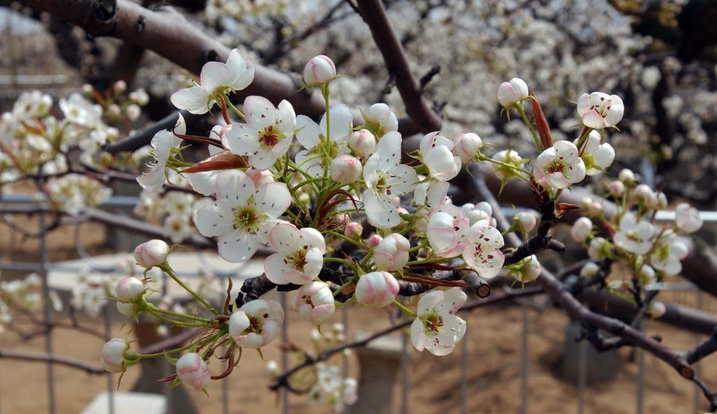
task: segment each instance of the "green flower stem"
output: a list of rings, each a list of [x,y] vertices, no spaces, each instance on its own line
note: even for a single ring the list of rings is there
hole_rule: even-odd
[[[394,299],[393,304],[400,309],[403,313],[409,317],[414,319],[417,318],[417,314],[409,309],[398,301]]]
[[[372,248],[371,250],[369,250],[364,258],[360,264],[360,267],[367,273],[371,271],[372,271],[372,265],[371,268],[367,267],[370,259],[372,258],[374,252]]]
[[[498,165],[520,172],[524,173],[530,176],[532,176],[531,172],[523,168],[510,164],[500,161],[494,159],[481,154],[478,161],[486,161]],[[519,178],[527,179],[519,175],[518,175]]]
[[[311,176],[300,168],[300,165],[296,165],[294,162],[290,162],[289,165],[291,168],[298,172],[302,175],[307,179],[312,179],[315,178]],[[309,159],[302,161],[301,165],[303,165]]]
[[[162,309],[157,307],[150,303],[148,303],[148,308],[155,312],[161,313],[170,316],[187,319],[196,322],[201,322],[207,324],[211,322],[210,320],[197,316],[188,315],[175,312]]]
[[[159,268],[166,273],[177,283],[184,289],[193,297],[214,314],[218,316],[219,312],[216,310],[200,296],[181,281],[174,273],[173,269],[165,261]]]
[[[525,112],[522,106],[522,102],[520,102],[514,106],[521,116],[524,122],[528,127],[534,139],[537,148],[541,153],[543,150],[542,145],[538,136],[527,117]]]
[[[335,306],[336,308],[340,308],[351,304],[356,301],[356,296],[354,295],[346,301],[342,303],[337,301],[335,301]]]
[[[147,354],[142,354],[140,359],[149,359],[163,356],[167,354],[177,353],[188,349],[206,344],[212,341],[215,341],[227,332],[222,331],[218,333],[205,339],[195,343],[191,343],[182,347],[174,349],[159,353]]]
[[[361,243],[342,234],[334,231],[329,230],[326,233],[334,237],[339,238],[343,240],[352,244],[361,249],[362,249],[366,248]]]
[[[145,309],[151,314],[161,320],[170,324],[183,327],[191,328],[195,327],[198,328],[206,328],[208,324],[200,323],[196,323],[181,321],[169,318],[157,312],[154,309],[149,308]]]
[[[592,131],[594,129],[590,128],[586,128],[585,131],[580,137],[578,141],[577,147],[579,151],[580,155],[582,155],[583,150],[582,148],[586,141],[589,135]]]
[[[292,191],[295,191],[303,186],[308,184],[312,184],[325,181],[325,179],[321,177],[318,177],[314,178],[305,180],[291,188]]]
[[[237,108],[232,104],[229,98],[226,94],[222,94],[228,107],[233,110],[238,117],[246,123],[246,119],[243,113]]]
[[[418,245],[413,247],[408,250],[410,252],[414,252],[420,250],[421,248],[428,247],[426,244],[420,244]]]

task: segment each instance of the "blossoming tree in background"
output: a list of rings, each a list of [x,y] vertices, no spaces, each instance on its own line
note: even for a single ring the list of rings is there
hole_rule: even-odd
[[[262,259],[264,274],[244,281],[237,298],[230,297],[231,283],[222,302],[190,288],[166,261],[175,247],[157,238],[138,245],[133,256],[142,274],[131,274],[84,296],[109,296],[129,321],[148,315],[177,328],[198,329],[195,336],[157,353],[144,353],[126,339],[114,338],[103,345],[101,366],[109,372],[120,374],[150,358],[168,358],[177,368],[165,381],[202,391],[210,381],[241,373],[236,364],[275,343],[287,312],[293,312],[318,327],[312,338],[316,349],[303,351],[304,361],[284,373],[270,367],[275,376],[274,390],[282,387],[339,410],[356,400],[356,381],[341,378],[332,357],[351,347],[333,316],[337,308],[394,308],[407,319],[390,330],[406,329],[414,348],[439,356],[449,355],[466,334],[467,323],[459,314],[487,304],[490,288],[508,280],[522,287],[495,300],[547,292],[582,328],[581,338],[601,350],[633,345],[655,355],[700,387],[715,411],[717,399],[691,366],[717,349],[715,335],[689,351],[677,352],[634,328],[645,317],[662,318],[667,308],[647,286],[679,275],[702,220],[697,210],[684,203],[676,205],[674,222],[658,224],[655,213],[672,207],[664,193],[641,182],[629,168],[595,186],[600,194],[573,204],[564,198],[590,177],[606,175],[619,153],[611,143],[627,110],[619,94],[583,91],[550,116],[569,113],[560,121],[573,123],[568,133],[553,131],[534,87],[518,77],[488,85],[506,120],[526,134],[511,141],[495,142],[478,128],[451,132],[440,131],[441,119],[421,96],[424,85],[411,74],[401,47],[380,1],[359,1],[356,6],[371,30],[410,118],[402,124],[393,107],[381,101],[360,109],[340,102],[331,91],[344,80],[332,58],[319,54],[304,64],[302,90],[277,86],[287,79],[248,60],[239,49],[225,50],[225,61],[204,63],[194,86],[174,90],[169,101],[181,112],[151,133],[143,132],[121,140],[118,119],[136,119],[147,102],[143,89],[125,95],[126,85],[120,82],[104,93],[90,87],[59,102],[60,118],[50,97],[39,93],[24,94],[0,122],[2,182],[31,179],[58,219],[101,203],[110,193],[105,180],[135,181],[143,189],[135,212],[150,221],[163,221],[163,236],[176,245],[199,235],[214,241],[218,254],[231,263]],[[569,235],[582,246],[591,260],[578,267],[579,279],[560,279],[540,264],[545,251],[565,252],[563,242],[551,237],[551,227],[578,211]],[[577,299],[581,294],[603,290],[635,306],[631,325],[589,310]],[[522,211],[507,218],[485,181],[488,174],[500,181],[500,192],[518,182],[537,213]],[[158,300],[159,293],[146,286],[160,271],[166,273],[195,300],[196,309],[172,308]],[[14,311],[27,311],[33,279],[20,283],[5,283],[0,289],[0,311],[6,324]],[[205,134],[190,133],[196,115],[217,115]],[[287,310],[269,296],[273,290],[291,292]],[[150,146],[131,152],[109,150],[141,139]],[[191,146],[208,146],[208,154],[193,162]],[[228,362],[225,372],[212,375],[211,364]],[[297,373],[313,370],[315,380],[308,384]],[[477,196],[462,203],[456,189]]]

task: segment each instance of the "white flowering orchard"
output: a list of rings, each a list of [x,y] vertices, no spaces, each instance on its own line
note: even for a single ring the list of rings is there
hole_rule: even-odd
[[[582,206],[563,202],[560,198],[589,177],[605,174],[617,155],[609,139],[625,113],[621,97],[602,92],[583,93],[570,110],[579,122],[570,139],[554,140],[536,94],[518,77],[494,86],[504,115],[517,115],[531,135],[535,158],[524,158],[513,148],[496,148],[489,136],[468,132],[452,135],[436,131],[424,134],[412,151],[399,129],[398,116],[382,102],[359,111],[330,99],[332,83],[341,78],[333,61],[323,54],[310,59],[303,72],[305,88],[318,90],[327,111],[316,120],[298,113],[287,99],[275,104],[264,96],[249,95],[238,103],[235,93],[251,87],[256,70],[236,48],[225,62],[206,62],[196,85],[173,93],[170,100],[176,108],[197,115],[215,112],[221,119],[206,136],[189,135],[187,122],[180,114],[172,127],[156,132],[148,148],[118,161],[101,149],[118,138],[118,131],[106,123],[113,117],[137,118],[145,99],[141,90],[124,98],[122,86],[93,104],[88,96],[74,95],[59,102],[62,119],[48,96],[33,93],[21,96],[17,109],[2,116],[0,142],[3,182],[26,176],[48,176],[37,183],[52,210],[73,215],[106,199],[111,192],[98,178],[103,174],[142,170],[136,181],[143,190],[134,212],[150,221],[161,221],[165,238],[179,244],[197,233],[215,242],[218,254],[229,262],[263,261],[263,275],[245,281],[236,300],[227,296],[223,306],[214,306],[206,293],[189,287],[168,263],[174,247],[161,240],[150,240],[135,247],[134,258],[145,274],[125,275],[107,293],[130,321],[147,314],[173,327],[200,329],[189,343],[158,353],[140,353],[132,342],[117,337],[104,344],[100,363],[108,372],[123,373],[150,358],[168,358],[177,370],[164,381],[199,391],[237,371],[240,358],[259,357],[244,350],[258,350],[276,343],[287,312],[293,312],[321,329],[312,334],[340,348],[345,339],[334,313],[345,306],[395,309],[409,319],[405,331],[416,350],[443,356],[452,353],[469,328],[459,313],[477,306],[465,292],[486,296],[485,287],[500,280],[535,285],[556,296],[576,320],[584,314],[572,295],[597,287],[632,301],[643,316],[662,317],[666,309],[645,287],[680,273],[691,246],[690,236],[703,225],[699,212],[683,202],[675,207],[675,222],[659,224],[654,215],[669,206],[664,194],[644,184],[628,169],[601,188],[611,202],[586,199]],[[526,197],[535,199],[541,216],[521,210],[508,221],[490,193],[479,191],[485,200],[459,205],[452,203],[455,188],[465,192],[476,174],[494,174],[502,188],[512,182],[526,183]],[[564,253],[565,246],[549,234],[551,227],[573,209],[580,213],[569,233],[592,260],[581,268],[578,282],[560,282],[541,265],[541,255],[546,249]],[[327,402],[337,411],[356,401],[356,380],[342,378],[322,356],[304,364],[318,379],[304,392],[313,400]],[[198,310],[178,309],[154,300],[160,294],[147,286],[160,269],[197,301]],[[25,299],[27,286],[1,286],[0,318],[10,314],[6,303]],[[209,158],[195,162],[186,161],[190,142],[209,145]],[[660,345],[625,328],[629,344],[657,352]],[[276,373],[277,385],[296,390],[294,372]],[[583,333],[595,345],[610,341],[597,332],[601,319]],[[68,156],[69,147],[80,149],[79,159],[88,174],[78,174]],[[661,353],[664,359],[680,369],[690,369],[685,356]],[[290,292],[287,310],[267,295],[275,289]],[[229,367],[221,374],[212,373],[211,365],[227,361]],[[627,276],[623,279],[609,278],[614,267]],[[142,155],[152,158],[142,166]]]

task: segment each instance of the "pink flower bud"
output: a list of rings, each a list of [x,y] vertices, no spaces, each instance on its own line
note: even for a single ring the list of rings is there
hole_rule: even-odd
[[[363,231],[363,228],[361,224],[357,222],[351,222],[346,225],[344,233],[346,236],[352,239],[357,240],[360,238]]]
[[[460,134],[453,139],[454,145],[453,153],[461,159],[463,163],[468,163],[478,155],[479,151],[483,146],[483,143],[480,137],[474,133],[468,133],[464,134]]]
[[[524,212],[520,212],[516,217],[521,228],[523,232],[528,233],[534,229],[536,225],[537,220],[535,215],[530,213]]]
[[[615,180],[611,182],[610,182],[608,186],[609,191],[612,196],[617,197],[622,196],[624,193],[626,188],[623,182],[621,181]]]
[[[367,241],[367,243],[369,247],[376,247],[383,239],[380,235],[376,234],[373,234]]]
[[[178,360],[176,364],[177,376],[180,381],[191,386],[196,390],[201,390],[205,388],[211,379],[211,374],[209,368],[206,363],[198,353],[187,353]]]
[[[410,243],[405,237],[397,233],[393,233],[384,238],[375,249],[374,254],[374,261],[378,268],[390,271],[397,271],[403,269],[409,259],[409,255]]]
[[[624,183],[629,184],[635,182],[635,176],[633,172],[628,169],[624,169],[619,172],[618,179],[622,181]]]
[[[134,121],[138,119],[141,113],[141,110],[139,106],[135,104],[130,104],[126,109],[126,113],[127,117],[130,121]]]
[[[121,109],[119,105],[115,104],[111,104],[108,108],[108,113],[113,116],[120,116],[121,114]]]
[[[499,86],[497,96],[499,102],[502,106],[507,108],[513,106],[522,99],[529,97],[529,89],[526,83],[521,78],[514,78],[507,82],[504,82]]]
[[[106,371],[113,373],[118,373],[125,370],[124,363],[124,354],[129,348],[129,343],[125,340],[118,338],[113,338],[104,344],[102,350],[101,364]]]
[[[335,311],[335,306],[333,294],[327,284],[323,282],[312,282],[302,286],[296,293],[293,298],[291,305],[292,309],[298,313],[303,318],[316,325],[318,325],[330,319],[333,315]]]
[[[676,217],[675,224],[678,229],[686,233],[693,233],[702,228],[703,220],[698,210],[685,203],[680,203],[675,210]]]
[[[123,315],[129,317],[133,317],[138,313],[137,308],[137,306],[133,303],[129,303],[117,302],[116,304],[118,312]]]
[[[392,303],[399,291],[399,286],[397,281],[390,273],[383,271],[378,272],[372,272],[361,276],[355,290],[356,299],[358,302],[368,306],[377,308],[384,307]]]
[[[116,93],[122,93],[126,91],[127,87],[127,85],[125,81],[123,80],[118,80],[114,85],[114,89]]]
[[[578,242],[584,242],[591,233],[593,224],[589,218],[585,217],[581,217],[574,223],[572,227],[570,232],[573,239]]]
[[[657,196],[653,190],[649,186],[645,184],[639,184],[635,189],[635,195],[639,201],[649,208],[655,208],[657,205]]]
[[[124,277],[118,281],[115,289],[116,295],[120,302],[127,303],[133,302],[142,296],[145,291],[145,287],[141,280],[135,277]]]
[[[358,130],[350,135],[348,141],[349,148],[354,151],[356,155],[365,159],[371,155],[376,145],[376,138],[371,132],[365,129]]]
[[[165,241],[154,239],[137,246],[134,252],[134,257],[138,265],[146,269],[149,269],[156,266],[159,266],[164,263],[169,252],[169,247]]]
[[[317,55],[308,62],[303,71],[304,81],[307,86],[317,86],[330,81],[336,77],[336,70],[334,62],[328,57],[324,55]]]
[[[330,167],[331,179],[339,183],[349,184],[354,182],[361,176],[362,168],[362,164],[358,158],[348,155],[340,155],[331,162]]]

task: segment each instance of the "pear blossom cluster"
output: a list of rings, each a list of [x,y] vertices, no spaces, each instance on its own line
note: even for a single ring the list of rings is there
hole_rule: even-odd
[[[118,81],[105,91],[98,91],[87,85],[83,86],[82,91],[73,93],[55,102],[51,96],[37,91],[24,92],[19,96],[12,109],[0,115],[0,188],[4,191],[28,191],[12,186],[22,181],[34,180],[38,198],[44,200],[50,209],[59,214],[77,215],[87,208],[97,207],[113,194],[100,172],[106,168],[121,168],[125,163],[102,152],[103,147],[116,141],[129,132],[127,127],[140,118],[143,106],[148,104],[150,96],[142,89],[128,92],[126,82]]]
[[[272,288],[290,292],[285,309],[270,292],[258,297],[241,292],[234,305],[221,307],[182,282],[166,260],[172,249],[159,239],[143,243],[135,251],[135,261],[146,270],[144,278],[131,276],[118,280],[113,297],[120,311],[132,319],[147,313],[169,325],[208,328],[191,346],[168,352],[178,372],[167,380],[203,391],[213,377],[209,368],[216,343],[228,344],[222,358],[239,358],[244,350],[260,350],[276,341],[289,311],[317,327],[314,343],[325,341],[321,328],[331,324],[338,309],[353,304],[374,308],[395,308],[411,319],[410,338],[415,348],[438,356],[449,355],[464,337],[468,326],[459,313],[469,298],[464,289],[431,282],[437,270],[465,271],[486,280],[505,275],[524,285],[539,278],[543,267],[537,254],[515,259],[503,236],[513,231],[527,242],[538,226],[536,214],[525,210],[515,214],[507,232],[499,231],[492,206],[487,202],[453,204],[451,183],[461,173],[479,164],[507,185],[511,180],[526,180],[543,199],[557,201],[562,192],[588,180],[607,180],[616,153],[609,139],[625,112],[620,97],[601,92],[582,94],[573,110],[581,120],[571,139],[552,139],[536,97],[526,82],[517,77],[498,86],[496,95],[506,117],[517,114],[531,134],[537,155],[526,159],[513,149],[493,149],[489,135],[468,132],[452,135],[437,130],[423,135],[416,149],[405,156],[396,114],[383,102],[357,111],[332,101],[331,86],[341,79],[331,58],[320,54],[305,64],[304,83],[323,97],[328,110],[317,120],[296,113],[291,103],[251,95],[235,105],[232,94],[249,86],[253,78],[252,66],[236,48],[225,62],[207,62],[196,85],[177,91],[171,99],[176,108],[199,114],[216,110],[224,121],[212,128],[208,137],[189,136],[181,115],[172,129],[157,132],[147,153],[153,158],[137,181],[144,188],[136,213],[155,220],[190,216],[200,235],[216,240],[218,254],[229,262],[263,261],[262,281]],[[593,260],[622,260],[653,280],[678,273],[689,248],[683,238],[701,227],[700,215],[689,206],[679,206],[674,225],[661,231],[651,222],[655,211],[667,207],[666,197],[639,183],[632,172],[624,171],[606,187],[619,207],[617,215],[606,218],[600,200],[585,199],[581,207],[586,216],[578,219],[569,234],[584,246]],[[355,400],[356,383],[341,379],[335,366],[323,362],[312,365],[317,381],[306,389],[311,401],[329,404],[337,410]],[[196,299],[199,310],[189,314],[179,308],[153,305],[146,272],[155,269],[165,272]],[[192,163],[185,161],[183,142],[211,142],[208,158]],[[427,281],[429,285],[416,301],[405,298],[415,280]],[[609,221],[610,237],[602,237],[594,221]],[[123,370],[130,366],[125,356],[112,362]],[[175,243],[192,233],[177,231],[177,238],[167,231]],[[582,271],[595,274],[595,262]],[[270,252],[258,259],[259,250]],[[657,304],[649,314],[659,314]]]
[[[23,278],[10,280],[3,280],[0,277],[0,333],[4,333],[5,329],[12,326],[18,322],[17,314],[33,312],[40,307],[42,300],[40,289],[42,281],[36,273],[32,273]],[[49,298],[51,308],[59,312],[63,310],[63,305],[56,291],[51,290]]]
[[[649,186],[640,183],[635,173],[628,169],[624,169],[618,174],[618,178],[607,183],[606,193],[612,200],[617,209],[607,223],[610,230],[608,234],[600,231],[597,223],[606,219],[602,203],[589,199],[583,200],[584,209],[587,214],[575,221],[570,230],[571,237],[577,242],[587,247],[589,257],[596,262],[607,259],[618,262],[628,270],[628,275],[632,275],[645,286],[657,282],[664,281],[679,274],[682,269],[681,261],[686,258],[692,245],[690,236],[701,228],[703,221],[698,210],[685,203],[679,203],[674,208],[674,220],[669,222],[656,222],[655,211],[669,209],[669,204],[664,193],[652,190]],[[620,280],[610,280],[609,286],[615,291],[629,294],[632,286],[628,281]],[[583,276],[590,276],[597,271],[597,265],[593,263],[584,272]]]
[[[358,383],[354,378],[346,376],[341,370],[337,362],[347,358],[351,355],[350,350],[346,350],[333,359],[313,366],[314,374],[311,380],[297,385],[308,389],[307,396],[310,405],[327,407],[333,413],[343,412],[347,406],[354,404],[357,400]],[[344,344],[346,340],[346,334],[344,325],[340,323],[333,323],[330,328],[322,333],[315,329],[311,331],[310,336],[313,349],[297,351],[298,356],[305,354],[316,355],[330,348]],[[272,375],[281,375],[275,363],[269,362],[271,366],[269,370]]]

